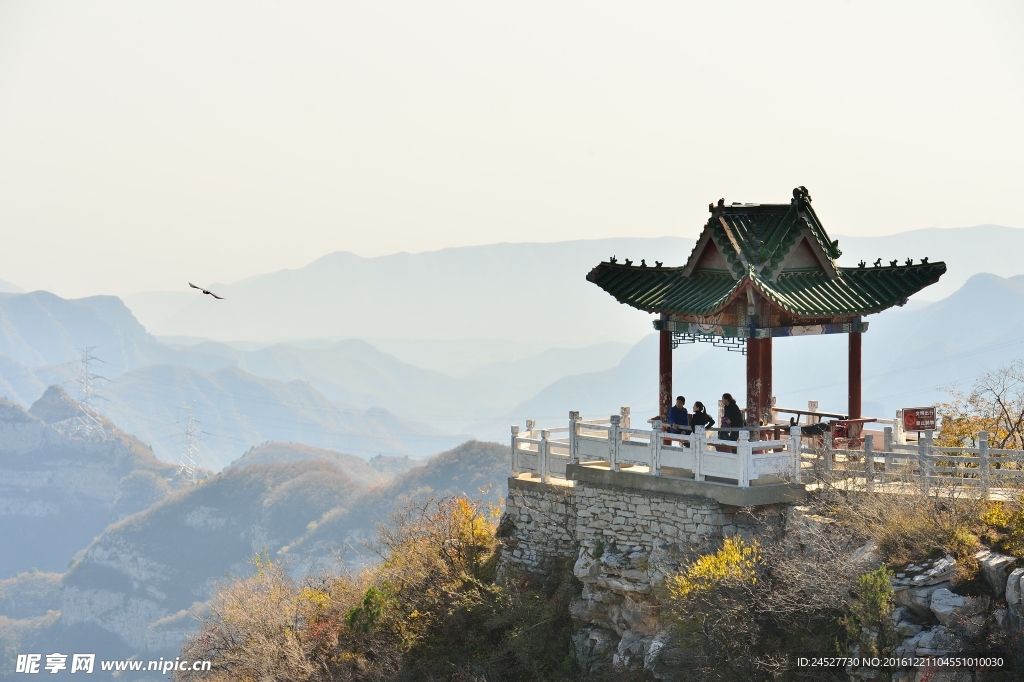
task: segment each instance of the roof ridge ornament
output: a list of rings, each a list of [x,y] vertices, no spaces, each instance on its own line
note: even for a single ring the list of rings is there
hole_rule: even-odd
[[[802,186],[793,189],[793,201],[799,204],[810,203],[811,201],[811,197],[807,188]]]

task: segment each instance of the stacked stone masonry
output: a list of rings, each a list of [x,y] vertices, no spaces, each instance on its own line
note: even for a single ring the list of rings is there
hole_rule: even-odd
[[[813,514],[810,508],[794,504],[758,506],[755,517],[749,511],[693,495],[677,495],[576,481],[574,487],[511,478],[505,514],[498,532],[504,545],[499,570],[507,576],[518,571],[547,576],[569,565],[583,589],[569,606],[576,625],[574,640],[580,664],[594,672],[610,667],[645,668],[664,681],[674,678],[669,669],[662,670],[658,655],[668,639],[660,623],[656,592],[664,577],[695,556],[718,548],[723,538],[733,535],[749,538],[767,531],[802,548],[804,534],[817,525],[835,523],[832,519]],[[981,635],[994,629],[1024,632],[1024,570],[1015,559],[983,550],[976,555],[981,574],[990,586],[991,597],[964,597],[951,590],[955,564],[951,556],[906,566],[892,578],[897,607],[892,615],[894,631],[904,639],[897,649],[900,656],[935,656],[967,651]],[[904,669],[892,676],[897,682],[961,682],[962,672]],[[855,550],[852,561],[877,566],[877,549],[871,543]],[[876,670],[847,670],[850,681],[876,680]]]
[[[582,593],[570,606],[579,627],[574,638],[580,660],[598,666],[650,667],[664,642],[664,634],[659,632],[658,609],[654,591],[665,575],[693,556],[717,547],[723,538],[733,535],[751,537],[764,518],[784,518],[785,508],[759,508],[758,519],[738,508],[725,506],[707,498],[605,486],[577,481],[574,488],[512,479],[500,532],[504,547],[500,571],[506,574],[511,571],[546,573],[557,562],[572,564],[574,574],[583,584]]]

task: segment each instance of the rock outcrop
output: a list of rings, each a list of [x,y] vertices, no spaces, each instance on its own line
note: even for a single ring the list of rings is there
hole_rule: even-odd
[[[86,412],[58,386],[51,386],[29,411],[0,398],[0,546],[17,550],[0,552],[0,579],[34,568],[44,571],[64,572],[72,558],[108,525],[152,505],[183,483],[174,465],[158,461],[147,447],[100,417],[93,416],[101,427],[89,432],[74,429],[75,419]]]

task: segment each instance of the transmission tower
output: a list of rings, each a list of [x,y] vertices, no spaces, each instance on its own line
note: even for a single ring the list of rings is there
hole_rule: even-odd
[[[95,380],[105,378],[93,373],[91,368],[92,362],[99,360],[92,353],[96,346],[92,346],[84,349],[79,360],[79,375],[75,380],[79,387],[79,393],[78,402],[81,407],[78,414],[68,423],[68,431],[70,435],[80,435],[87,438],[97,432],[102,436],[105,432],[102,422],[96,417],[95,402],[100,397],[95,392]]]
[[[194,418],[194,408],[191,404],[184,408],[187,412],[186,426],[182,451],[179,460],[179,468],[178,473],[183,473],[193,484],[197,484],[197,478],[200,465],[200,456],[198,446],[198,431],[196,427],[197,423]]]

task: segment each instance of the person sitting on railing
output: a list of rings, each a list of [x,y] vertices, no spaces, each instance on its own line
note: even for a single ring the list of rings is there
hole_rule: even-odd
[[[744,420],[742,412],[730,393],[724,393],[722,399],[725,403],[723,418],[722,427],[740,427],[744,425]],[[739,431],[721,431],[720,438],[724,440],[731,440],[736,441],[739,437]]]
[[[678,434],[689,433],[690,429],[689,416],[685,406],[686,398],[679,395],[676,399],[675,405],[670,408],[668,416],[668,422],[669,432]]]
[[[690,417],[690,428],[695,430],[698,426],[704,426],[706,429],[714,427],[716,420],[706,413],[706,409],[702,402],[698,401],[693,404],[694,410]]]

